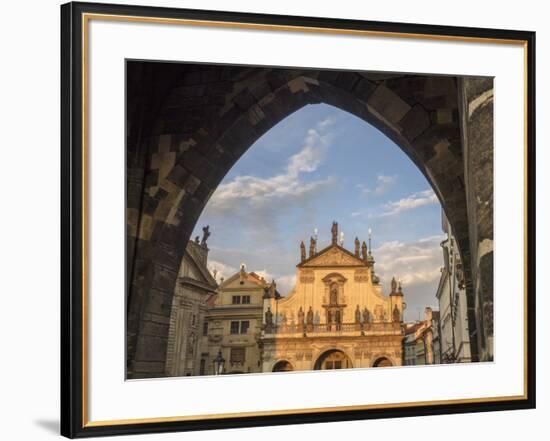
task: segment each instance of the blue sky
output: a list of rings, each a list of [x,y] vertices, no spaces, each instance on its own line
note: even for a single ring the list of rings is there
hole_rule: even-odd
[[[319,249],[329,244],[331,221],[336,220],[345,236],[344,246],[352,250],[355,237],[366,241],[369,227],[373,232],[373,250],[376,261],[375,269],[386,290],[393,275],[402,280],[408,306],[405,316],[407,320],[417,319],[425,306],[436,306],[435,293],[443,258],[439,244],[443,238],[441,227],[441,207],[428,182],[408,157],[388,138],[376,129],[353,115],[325,104],[308,105],[286,118],[264,135],[246,152],[229,172],[211,198],[197,223],[195,235],[202,233],[202,226],[210,224],[209,257],[211,270],[216,269],[218,277],[228,277],[244,262],[248,271],[255,271],[270,279],[274,277],[284,295],[294,284],[295,266],[298,262],[300,241],[307,243],[315,228],[319,230]]]

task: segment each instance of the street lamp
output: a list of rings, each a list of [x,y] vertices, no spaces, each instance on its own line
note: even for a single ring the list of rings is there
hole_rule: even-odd
[[[214,375],[219,375],[223,374],[225,360],[222,355],[221,350],[220,350],[217,355],[213,362],[214,362]]]

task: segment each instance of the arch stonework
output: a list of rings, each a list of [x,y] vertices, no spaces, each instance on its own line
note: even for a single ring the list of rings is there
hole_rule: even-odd
[[[474,94],[464,100],[459,81],[455,77],[437,76],[238,67],[129,62],[127,70],[128,119],[127,144],[127,281],[127,371],[130,378],[163,376],[171,304],[179,266],[187,242],[206,203],[227,172],[255,141],[285,117],[308,104],[326,103],[353,114],[381,130],[405,152],[431,184],[442,205],[451,224],[461,252],[470,307],[475,303],[471,267],[471,223],[468,214],[464,159],[463,153],[464,131],[460,126],[464,103],[474,99]]]
[[[289,360],[285,359],[279,359],[273,363],[271,367],[270,372],[277,372],[294,371],[294,367],[292,363]],[[276,369],[278,365],[287,365],[291,368],[290,369],[286,369],[276,370]]]
[[[313,364],[312,369],[316,370],[320,370],[321,366],[324,361],[326,357],[333,353],[341,353],[347,360],[350,365],[352,365],[348,367],[353,368],[353,360],[345,350],[335,347],[330,348],[332,349],[327,349],[320,351],[317,355]]]

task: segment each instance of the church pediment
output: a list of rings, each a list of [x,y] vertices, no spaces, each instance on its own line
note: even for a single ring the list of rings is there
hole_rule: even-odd
[[[314,256],[298,265],[300,267],[316,267],[339,266],[367,266],[367,263],[343,248],[337,245],[331,245],[331,246],[321,251]]]
[[[262,288],[266,286],[266,282],[258,276],[253,273],[245,273],[241,275],[240,273],[237,273],[225,280],[221,286],[224,289],[255,289]]]

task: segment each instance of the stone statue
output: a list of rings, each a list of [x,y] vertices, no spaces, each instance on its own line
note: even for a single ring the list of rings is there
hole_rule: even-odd
[[[316,242],[314,238],[312,237],[310,237],[309,254],[309,256],[310,258],[314,256],[315,254],[315,250]]]
[[[267,326],[271,327],[273,324],[273,314],[269,306],[265,313],[265,322]]]
[[[301,262],[304,262],[306,258],[306,251],[304,242],[302,241],[300,245],[301,258]]]
[[[275,298],[276,294],[276,284],[274,280],[272,280],[272,282],[269,287],[269,297],[271,298]]]
[[[195,238],[195,243],[199,244],[200,242],[200,236],[197,235]]]
[[[364,240],[362,243],[361,249],[361,253],[362,259],[366,261],[367,259],[367,246]]]
[[[331,230],[332,236],[332,245],[337,244],[338,236],[338,223],[334,221],[332,224]]]
[[[306,319],[306,323],[309,325],[313,325],[314,318],[314,314],[311,305],[307,313]]]
[[[361,312],[359,306],[359,305],[356,306],[355,315],[355,323],[358,324],[361,322]]]
[[[355,256],[358,257],[360,256],[360,242],[357,236],[355,239],[354,245],[355,243]]]
[[[204,227],[203,226],[202,232],[203,230],[203,234],[201,242],[202,247],[207,245],[207,240],[208,238],[211,234],[209,230],[209,225],[208,225]]]
[[[366,324],[370,323],[370,314],[366,306],[363,311],[363,323]]]
[[[393,322],[400,322],[400,313],[398,308],[396,304],[394,307],[393,314]]]
[[[391,281],[391,293],[396,293],[397,291],[397,283],[395,279],[395,277],[393,277]]]
[[[300,307],[298,312],[297,315],[298,325],[302,325],[304,322],[304,313],[302,307]]]

